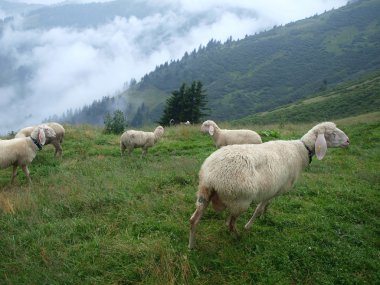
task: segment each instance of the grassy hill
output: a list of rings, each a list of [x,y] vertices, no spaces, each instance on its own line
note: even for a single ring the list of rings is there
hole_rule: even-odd
[[[185,54],[181,60],[164,63],[143,77],[141,81],[120,96],[129,107],[124,110],[132,121],[142,121],[146,123],[158,121],[162,113],[166,98],[174,90],[178,89],[183,82],[189,84],[195,80],[201,80],[208,94],[210,117],[218,121],[237,119],[260,112],[265,112],[296,101],[314,96],[320,91],[380,69],[380,2],[376,0],[360,0],[338,9],[269,30],[256,35],[247,36],[243,39],[235,41],[229,40],[223,43],[211,39],[206,46]],[[70,122],[76,121],[91,122],[79,111]],[[144,112],[139,111],[140,120],[133,120],[138,108],[144,103]],[[90,108],[91,116],[97,116],[97,110]]]
[[[380,110],[380,73],[377,73],[365,76],[357,80],[342,84],[333,89],[321,92],[314,97],[299,101],[276,109],[272,111],[255,114],[236,121],[239,124],[251,124],[299,122],[307,122],[320,121],[343,118],[349,116],[364,114],[370,112],[375,112]]]
[[[87,126],[66,126],[67,135],[63,145],[64,153],[62,160],[53,159],[53,148],[49,146],[39,153],[30,167],[33,186],[28,189],[24,175],[19,173],[15,186],[10,186],[11,169],[0,170],[0,284],[375,284],[380,282],[379,239],[380,220],[379,216],[380,116],[362,115],[336,121],[350,138],[351,146],[347,149],[331,149],[323,161],[314,160],[292,191],[275,199],[266,215],[255,223],[251,231],[243,232],[241,240],[236,240],[228,233],[225,225],[226,213],[217,213],[209,208],[199,224],[198,247],[192,251],[187,250],[190,215],[194,212],[198,170],[205,158],[215,150],[210,137],[199,133],[199,126],[167,128],[163,139],[150,150],[146,158],[140,159],[141,150],[137,150],[132,158],[119,156],[119,136],[102,134],[102,130]],[[272,140],[271,133],[280,139],[300,138],[314,123],[301,124],[288,124],[280,129],[273,125],[249,125],[263,135],[264,140]],[[239,218],[237,225],[240,231],[255,209],[253,205],[250,210]]]

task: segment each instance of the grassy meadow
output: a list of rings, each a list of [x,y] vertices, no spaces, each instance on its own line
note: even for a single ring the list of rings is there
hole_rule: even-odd
[[[329,149],[324,161],[314,159],[292,191],[275,199],[265,216],[258,220],[248,232],[242,228],[253,213],[254,205],[238,219],[237,225],[242,234],[240,239],[232,238],[225,225],[226,212],[217,213],[209,206],[198,227],[196,250],[188,251],[189,218],[195,209],[195,196],[198,180],[197,174],[202,163],[215,149],[209,136],[201,134],[198,126],[179,126],[166,129],[163,139],[149,150],[147,157],[141,159],[141,149],[136,150],[131,158],[119,156],[119,136],[103,134],[101,129],[85,126],[66,126],[63,159],[53,159],[53,146],[45,146],[29,167],[33,184],[30,188],[21,169],[14,186],[10,186],[11,168],[0,170],[0,284],[380,284],[380,112],[337,121],[338,125],[350,138],[351,146],[347,149]],[[315,124],[254,125],[247,126],[262,134],[264,140],[299,138]]]

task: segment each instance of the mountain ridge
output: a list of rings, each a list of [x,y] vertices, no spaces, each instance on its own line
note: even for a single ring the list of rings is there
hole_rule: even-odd
[[[127,115],[130,119],[144,124],[157,121],[161,115],[167,97],[183,83],[190,83],[194,80],[201,80],[208,94],[209,106],[211,110],[210,117],[219,120],[235,120],[256,113],[270,110],[313,95],[324,89],[333,87],[339,83],[355,79],[363,75],[380,69],[380,2],[375,0],[361,0],[331,11],[269,30],[237,41],[230,39],[223,43],[211,39],[207,45],[184,55],[181,60],[164,63],[146,75],[126,92],[119,95],[120,100],[124,100],[129,107]],[[145,118],[142,120],[134,120],[136,113]],[[80,121],[80,110],[76,115],[76,121]],[[144,112],[136,112],[143,106]]]

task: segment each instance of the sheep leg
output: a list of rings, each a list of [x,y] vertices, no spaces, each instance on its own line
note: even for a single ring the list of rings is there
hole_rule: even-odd
[[[230,214],[227,218],[226,223],[227,228],[228,227],[230,223],[231,217],[231,216]]]
[[[128,147],[128,156],[131,157],[132,152],[134,148],[132,147]]]
[[[122,143],[120,143],[120,148],[121,156],[123,156],[125,152],[126,148],[124,144]]]
[[[142,155],[143,157],[146,156],[148,148],[147,147],[143,147],[142,150]]]
[[[60,157],[62,156],[62,148],[59,142],[57,141],[53,141],[52,143],[55,148],[55,152],[54,156],[57,157],[57,156]]]
[[[233,235],[235,238],[239,238],[240,236],[239,232],[237,231],[236,224],[237,216],[231,214],[228,218],[228,226],[229,230]]]
[[[195,236],[197,224],[199,223],[200,219],[203,214],[204,210],[206,207],[203,203],[202,205],[198,205],[196,210],[193,214],[190,219],[191,229],[190,227],[189,245],[189,249],[190,249],[194,248],[195,244]]]
[[[15,178],[17,174],[17,170],[18,166],[16,163],[14,166],[13,164],[12,176],[11,183],[13,186]]]
[[[202,216],[204,211],[207,207],[209,203],[207,200],[200,196],[197,200],[197,207],[190,219],[191,229],[190,227],[189,245],[189,249],[190,249],[194,248],[195,244],[195,236],[197,224],[199,223],[200,219]]]
[[[28,169],[27,165],[22,165],[22,169],[26,176],[28,180],[28,183],[31,184],[32,182],[30,177],[30,173]]]
[[[217,193],[215,192],[211,195],[210,199],[212,203],[212,205],[215,211],[223,211],[226,207],[226,206],[220,199]]]
[[[262,201],[264,202],[260,202],[256,208],[254,213],[253,215],[246,225],[245,224],[245,229],[247,230],[251,228],[253,223],[255,219],[261,215],[265,210],[269,202],[270,201]]]

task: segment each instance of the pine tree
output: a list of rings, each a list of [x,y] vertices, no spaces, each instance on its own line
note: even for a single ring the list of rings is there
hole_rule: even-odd
[[[207,95],[203,88],[203,84],[199,81],[193,81],[189,88],[184,82],[179,89],[172,92],[172,96],[167,99],[165,108],[162,116],[159,123],[163,125],[168,125],[172,119],[176,122],[182,122],[189,121],[193,123],[199,123],[201,118],[206,115],[207,115],[206,111],[208,110],[207,105]]]
[[[194,90],[194,99],[192,117],[192,122],[195,123],[199,123],[201,118],[208,115],[209,108],[207,108],[207,96],[206,92],[203,88],[203,84],[199,81],[194,81],[192,84],[191,90]]]

